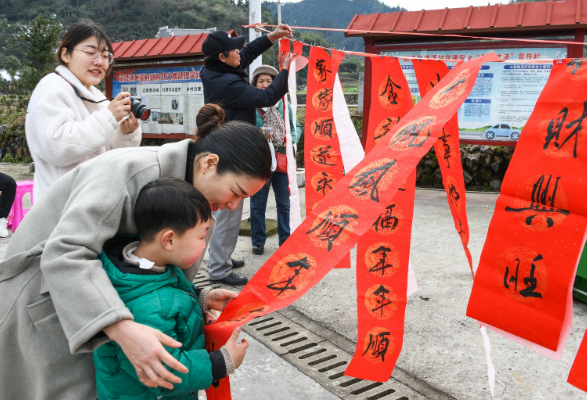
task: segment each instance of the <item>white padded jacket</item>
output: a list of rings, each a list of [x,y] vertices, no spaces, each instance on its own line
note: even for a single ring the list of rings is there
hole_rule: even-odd
[[[139,146],[141,139],[141,127],[128,134],[121,133],[120,126],[108,108],[108,101],[97,104],[84,101],[74,92],[72,85],[76,87],[81,96],[97,101],[105,98],[103,94],[93,86],[88,90],[66,66],[57,66],[56,71],[62,76],[52,73],[44,77],[35,88],[28,106],[25,129],[28,145],[35,164],[34,187],[33,194],[35,201],[60,177],[82,163],[112,149]]]

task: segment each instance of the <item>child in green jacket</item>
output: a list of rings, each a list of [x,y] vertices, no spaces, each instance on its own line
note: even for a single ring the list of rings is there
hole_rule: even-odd
[[[94,353],[98,396],[99,400],[153,400],[163,397],[177,400],[196,399],[198,390],[207,389],[213,382],[223,378],[238,368],[244,358],[248,343],[244,339],[241,344],[236,342],[240,330],[236,330],[222,349],[209,353],[205,350],[204,325],[203,314],[209,316],[207,305],[215,295],[210,289],[198,289],[186,279],[181,269],[189,268],[200,256],[205,247],[205,237],[210,224],[211,210],[208,201],[198,190],[185,181],[173,178],[162,178],[148,184],[141,190],[135,205],[134,218],[138,229],[140,242],[134,237],[118,236],[106,242],[100,257],[106,272],[121,298],[132,313],[135,321],[157,329],[181,343],[181,348],[166,347],[167,351],[188,369],[187,373],[172,372],[182,380],[171,389],[147,387],[138,378],[135,369],[118,344],[112,341],[98,348]]]

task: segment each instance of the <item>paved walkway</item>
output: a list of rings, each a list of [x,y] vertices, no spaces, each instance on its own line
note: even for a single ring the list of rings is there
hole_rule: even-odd
[[[484,350],[481,336],[475,322],[465,316],[466,307],[472,284],[471,274],[451,217],[444,192],[432,190],[417,190],[414,215],[411,256],[420,290],[408,299],[404,343],[397,367],[459,400],[474,400],[491,399],[488,387]],[[568,373],[586,327],[586,304],[574,300],[574,322],[561,359],[557,362],[491,332],[492,354],[497,373],[495,400],[586,399],[586,394],[566,383]],[[244,364],[232,381],[234,399],[335,399],[333,395],[262,345],[251,339],[251,346]],[[349,270],[333,270],[306,295],[294,304],[294,308],[314,321],[354,342],[357,338],[356,324],[355,275],[353,268]],[[497,195],[492,193],[467,193],[471,238],[470,248],[477,267]],[[240,237],[234,257],[246,259],[246,266],[239,271],[250,278],[279,246],[277,236],[268,237],[263,257],[251,254],[251,241],[249,237]],[[275,202],[270,191],[267,218],[276,218]],[[0,259],[3,259],[9,238],[0,240]],[[249,200],[245,203],[244,218],[249,214]],[[22,178],[17,167],[14,178]],[[0,164],[0,172],[4,172],[4,165]]]

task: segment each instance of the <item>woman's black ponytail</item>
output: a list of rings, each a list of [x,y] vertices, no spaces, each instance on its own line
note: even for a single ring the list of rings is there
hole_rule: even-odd
[[[220,175],[229,172],[239,175],[246,175],[267,181],[271,176],[271,166],[272,162],[270,149],[267,140],[257,127],[242,121],[232,121],[224,124],[225,114],[220,106],[210,103],[201,108],[196,118],[197,129],[196,133],[197,139],[194,145],[194,152],[197,156],[204,153],[215,154],[219,156],[219,163],[216,170]]]

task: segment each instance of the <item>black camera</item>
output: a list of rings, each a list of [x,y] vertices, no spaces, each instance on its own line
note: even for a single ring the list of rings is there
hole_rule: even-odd
[[[148,119],[151,113],[151,110],[144,104],[140,101],[141,97],[135,97],[131,96],[130,98],[131,102],[131,111],[135,116],[137,118],[144,121]]]

